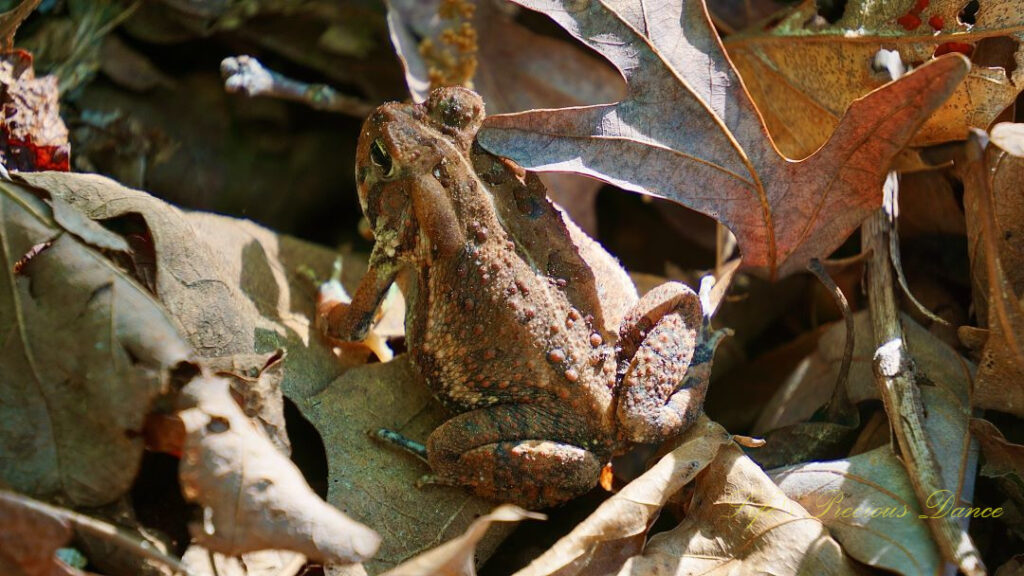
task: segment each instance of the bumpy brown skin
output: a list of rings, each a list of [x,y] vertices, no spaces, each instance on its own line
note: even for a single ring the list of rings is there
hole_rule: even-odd
[[[435,482],[469,487],[482,496],[535,508],[559,504],[594,487],[604,462],[634,442],[655,442],[684,430],[700,412],[714,347],[697,295],[679,283],[665,283],[640,300],[616,261],[569,222],[548,200],[538,180],[515,165],[474,147],[473,138],[484,116],[482,100],[472,91],[452,88],[435,90],[424,105],[386,104],[364,123],[357,151],[357,178],[362,206],[377,239],[366,275],[349,305],[338,305],[321,319],[329,337],[351,341],[363,338],[388,287],[396,280],[407,299],[406,333],[409,352],[437,397],[456,415],[432,433],[426,446]],[[690,367],[696,349],[700,363]]]

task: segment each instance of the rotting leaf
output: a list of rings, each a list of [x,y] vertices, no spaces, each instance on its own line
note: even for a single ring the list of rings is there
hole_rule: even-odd
[[[517,576],[539,576],[553,574],[568,576],[574,574],[614,573],[628,558],[642,551],[647,532],[668,500],[702,471],[730,441],[730,436],[721,426],[702,416],[679,440],[679,446],[663,457],[652,467],[598,507],[589,517],[523,570],[517,572]]]
[[[380,538],[374,531],[352,520],[319,498],[305,482],[299,469],[277,450],[243,413],[230,395],[228,381],[218,378],[196,378],[182,390],[180,418],[185,424],[186,438],[180,469],[183,492],[187,499],[203,505],[203,521],[190,526],[191,535],[203,546],[226,555],[235,555],[261,549],[287,549],[297,551],[316,561],[348,563],[360,562],[372,556],[379,546]]]
[[[960,52],[972,56],[972,70],[950,98],[922,127],[912,142],[913,146],[963,139],[969,127],[986,128],[1019,95],[1024,77],[1024,68],[1014,63],[1024,58],[1021,29],[1024,24],[1024,15],[1017,0],[981,0],[973,23],[958,18],[966,0],[901,0],[885,2],[848,0],[841,18],[830,24],[819,16],[815,0],[807,0],[776,18],[768,26],[729,37],[724,44],[783,153],[795,158],[806,156],[824,143],[851,102],[889,81],[888,75],[875,71],[873,61],[880,47],[895,50],[905,66],[916,66],[946,52]],[[984,44],[1000,38],[1009,38],[1015,47],[1005,62],[989,63],[982,53]]]
[[[415,576],[429,574],[439,576],[477,576],[474,563],[476,546],[483,537],[493,522],[518,522],[525,519],[544,520],[544,515],[528,511],[512,505],[503,505],[480,517],[472,523],[463,535],[448,541],[438,547],[423,553],[386,572],[383,576]]]
[[[984,419],[971,419],[970,427],[973,437],[977,439],[985,458],[985,462],[981,470],[981,474],[998,480],[1006,493],[1013,499],[1018,506],[1024,506],[1024,445],[1016,444],[1007,440],[996,426]]]
[[[663,575],[687,574],[782,573],[842,575],[858,573],[820,521],[786,495],[736,445],[725,445],[718,453],[714,460],[694,481],[694,496],[687,515],[677,527],[652,537],[641,555],[633,556],[617,573],[623,576],[634,574]]]
[[[945,101],[969,70],[969,63],[960,54],[939,58],[853,102],[828,142],[813,155],[797,163],[778,154],[760,117],[710,25],[702,1],[680,0],[659,7],[656,19],[646,12],[646,5],[629,0],[577,4],[554,0],[523,0],[520,4],[547,13],[569,32],[611,60],[627,79],[630,97],[616,104],[557,110],[542,110],[487,118],[477,138],[490,152],[509,157],[529,169],[583,173],[632,191],[671,199],[720,220],[737,238],[743,257],[743,266],[775,279],[803,269],[811,258],[830,255],[882,200],[879,189],[891,161],[931,112]]]
[[[35,77],[32,55],[20,49],[6,54],[0,54],[0,161],[6,169],[28,171],[53,170],[67,172],[70,168],[70,146],[68,142],[68,131],[59,114],[59,95],[56,76]]]
[[[189,358],[191,352],[162,307],[149,294],[98,253],[58,227],[49,206],[20,185],[0,181],[0,233],[6,282],[0,297],[0,326],[6,337],[0,358],[0,383],[5,401],[0,404],[0,418],[5,424],[0,432],[0,478],[14,488],[39,497],[56,498],[78,505],[100,505],[113,501],[129,489],[141,460],[143,448],[141,430],[151,403],[166,388],[171,368]],[[24,255],[44,241],[51,244],[26,262],[17,276],[12,268]]]

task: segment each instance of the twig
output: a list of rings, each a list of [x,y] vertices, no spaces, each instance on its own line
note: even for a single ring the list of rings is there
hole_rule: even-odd
[[[879,210],[862,224],[862,250],[871,255],[868,265],[868,300],[876,348],[873,360],[874,375],[905,467],[924,515],[942,556],[970,576],[986,574],[978,549],[954,518],[940,512],[931,496],[944,488],[937,460],[927,440],[920,392],[915,377],[915,366],[906,346],[896,303],[889,248],[890,220],[884,210]]]
[[[135,538],[116,526],[70,510],[50,505],[9,490],[0,489],[0,499],[7,500],[21,507],[66,520],[82,531],[92,534],[117,546],[134,552],[140,556],[169,567],[177,574],[192,575],[183,564],[176,559],[157,550],[149,543]]]
[[[266,96],[303,103],[315,109],[345,114],[361,118],[366,116],[374,109],[372,105],[356,98],[343,95],[333,88],[324,84],[309,84],[292,79],[266,68],[255,57],[243,56],[225,58],[221,64],[221,74],[225,81],[225,90],[231,93],[241,93],[251,97],[258,96]]]

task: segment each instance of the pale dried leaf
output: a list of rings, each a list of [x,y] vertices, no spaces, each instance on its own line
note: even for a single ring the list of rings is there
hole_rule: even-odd
[[[48,205],[23,187],[9,182],[0,182],[0,236],[7,289],[0,296],[0,324],[6,337],[0,358],[0,388],[5,401],[0,404],[0,463],[0,478],[11,486],[40,497],[59,498],[80,505],[101,505],[115,500],[130,488],[143,455],[142,425],[152,401],[165,390],[170,370],[192,354],[159,302],[103,256],[80,241],[74,234],[63,234]]]
[[[474,564],[476,547],[493,522],[518,522],[525,519],[544,520],[545,516],[541,514],[530,512],[512,505],[503,505],[474,521],[463,535],[453,539],[433,549],[423,553],[386,572],[383,576],[417,576],[421,575],[454,576],[475,576],[476,572]]]
[[[729,434],[719,425],[702,416],[681,438],[679,446],[605,502],[577,527],[524,569],[518,572],[516,576],[536,576],[556,574],[563,576],[575,574],[612,573],[628,558],[641,550],[648,530],[667,501],[709,464],[730,440]]]
[[[191,544],[182,556],[182,564],[195,574],[215,576],[295,576],[302,573],[307,562],[304,556],[296,552],[275,550],[264,550],[247,553],[237,557],[214,553],[196,544]]]
[[[932,110],[941,104],[969,70],[967,60],[955,55],[936,60],[854,102],[826,145],[804,161],[794,162],[779,155],[711,26],[701,1],[680,0],[658,7],[657,14],[647,13],[647,5],[630,0],[579,5],[555,0],[523,0],[520,4],[543,12],[614,63],[628,80],[629,98],[616,104],[488,117],[477,139],[489,151],[509,157],[531,170],[581,172],[632,191],[668,198],[718,219],[735,234],[743,255],[743,266],[774,278],[802,270],[810,258],[828,256],[881,202],[879,188],[890,162]]]
[[[788,496],[801,504],[816,518],[826,525],[850,556],[871,566],[905,574],[937,574],[943,562],[924,519],[919,518],[920,508],[905,469],[887,445],[844,460],[828,462],[812,462],[771,472],[770,476]]]
[[[973,25],[960,21],[958,15],[967,3],[962,0],[932,0],[918,15],[912,13],[918,0],[883,2],[856,0],[846,2],[843,17],[831,25],[818,15],[814,0],[806,0],[778,19],[774,19],[767,27],[728,37],[726,47],[782,152],[796,159],[808,155],[824,143],[851,102],[888,82],[891,75],[873,69],[874,58],[880,47],[896,50],[904,65],[916,67],[944,51],[957,50],[959,44],[972,50],[976,61],[964,82],[924,125],[911,143],[918,145],[964,139],[969,127],[986,128],[1019,94],[1024,76],[1024,50],[1020,45],[1024,15],[1016,0],[981,0]],[[990,66],[981,56],[981,43],[1007,37],[1014,44],[1013,53],[1001,67]],[[1017,68],[1011,74],[1007,67]]]
[[[369,528],[352,520],[319,498],[305,482],[300,470],[263,436],[232,399],[227,381],[219,378],[196,378],[182,390],[180,417],[185,426],[186,439],[179,471],[184,497],[203,506],[203,521],[189,526],[192,536],[204,547],[231,556],[262,549],[285,549],[297,551],[313,560],[347,563],[361,562],[375,554],[380,542],[379,536]]]
[[[765,573],[851,575],[858,573],[821,521],[788,497],[737,446],[729,445],[720,450],[712,463],[698,476],[694,485],[694,498],[686,517],[675,529],[652,536],[642,555],[633,557],[618,571],[618,575],[761,574]]]

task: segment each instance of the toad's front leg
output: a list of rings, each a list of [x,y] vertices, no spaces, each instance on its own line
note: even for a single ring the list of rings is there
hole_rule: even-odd
[[[713,356],[718,343],[727,332],[710,330],[709,319],[704,313],[701,297],[682,283],[668,282],[649,291],[624,318],[619,337],[619,393],[617,413],[621,436],[626,440],[637,443],[655,443],[680,433],[690,426],[701,411],[707,388]]]
[[[512,502],[529,509],[543,508],[562,503],[585,493],[595,486],[604,463],[595,453],[567,441],[551,440],[556,431],[570,424],[539,405],[501,405],[475,410],[457,415],[432,432],[427,445],[427,459],[434,473],[428,481],[440,484],[468,487],[481,497],[497,501]],[[578,429],[582,431],[585,424],[581,422]]]

